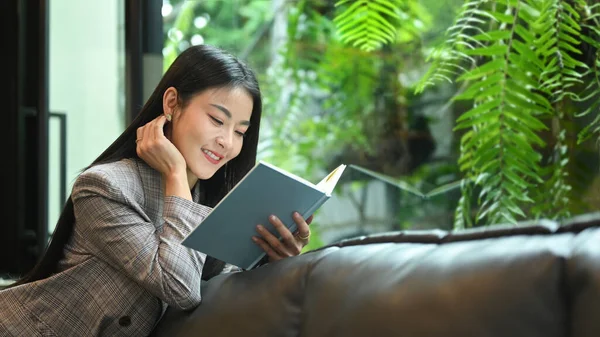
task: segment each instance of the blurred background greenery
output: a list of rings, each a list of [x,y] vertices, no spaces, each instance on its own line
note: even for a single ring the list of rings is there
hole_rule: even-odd
[[[206,43],[227,49],[251,65],[258,74],[264,96],[264,120],[258,157],[315,182],[340,163],[357,165],[385,175],[411,188],[402,188],[380,183],[357,171],[348,170],[335,192],[335,200],[330,201],[316,215],[310,249],[347,237],[380,231],[435,228],[448,229],[508,222],[539,217],[558,218],[596,210],[598,155],[594,137],[582,141],[560,158],[561,165],[544,165],[544,160],[566,151],[561,146],[568,138],[574,146],[578,135],[591,121],[588,117],[579,122],[572,118],[560,119],[563,135],[542,135],[547,146],[536,148],[541,158],[522,152],[535,163],[529,165],[535,177],[516,181],[517,191],[509,184],[484,177],[513,177],[500,162],[500,169],[482,162],[466,170],[459,167],[459,160],[471,155],[460,142],[466,130],[455,130],[457,118],[481,103],[476,98],[455,100],[477,81],[457,82],[456,77],[490,60],[513,59],[512,50],[505,55],[487,54],[469,44],[471,38],[485,31],[499,38],[480,38],[492,47],[503,46],[523,29],[530,30],[550,6],[563,10],[565,1],[352,0],[206,0],[200,1],[164,0],[162,11],[164,22],[164,69],[168,67],[177,55],[191,45]],[[537,180],[552,182],[555,193],[557,186],[569,190],[560,198],[566,198],[568,205],[558,210],[540,206],[557,204],[556,200],[528,199]],[[463,49],[475,50],[471,67],[456,62],[456,72],[444,70],[444,56]],[[597,12],[597,6],[575,1],[577,11]],[[471,123],[475,131],[497,126],[489,120],[483,124]],[[559,119],[547,118],[542,124],[551,125]],[[574,108],[575,100],[560,102]],[[511,12],[520,22],[509,22]],[[518,137],[527,131],[513,130]],[[568,177],[557,182],[552,176]],[[569,18],[576,16],[565,9]],[[497,143],[492,149],[503,149]],[[454,34],[459,27],[462,35]],[[597,116],[597,106],[591,116]]]

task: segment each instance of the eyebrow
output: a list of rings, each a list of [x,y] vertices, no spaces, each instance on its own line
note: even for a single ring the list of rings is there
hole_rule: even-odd
[[[232,118],[232,115],[230,111],[226,108],[222,106],[215,104],[209,104],[214,107],[215,107],[220,110],[230,119]],[[249,126],[250,125],[250,121],[241,121],[240,124],[245,126]]]

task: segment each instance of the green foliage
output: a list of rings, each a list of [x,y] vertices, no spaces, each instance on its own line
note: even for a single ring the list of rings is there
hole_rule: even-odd
[[[471,212],[471,204],[472,186],[465,180],[463,180],[461,186],[461,196],[458,203],[455,213],[454,222],[454,229],[464,229],[473,226]]]
[[[308,178],[320,176],[333,155],[348,144],[366,152],[378,149],[375,140],[383,134],[400,137],[406,130],[401,128],[409,117],[408,102],[432,94],[434,86],[444,82],[445,88],[459,86],[452,103],[470,107],[457,118],[455,130],[460,139],[460,157],[458,161],[463,180],[460,199],[454,213],[454,227],[459,228],[503,222],[513,223],[523,218],[535,217],[564,218],[587,209],[578,199],[588,186],[574,182],[587,179],[579,155],[600,133],[600,23],[600,5],[580,0],[465,0],[457,12],[448,10],[450,1],[420,0],[342,0],[333,5],[328,1],[304,0],[285,2],[282,8],[274,9],[271,1],[232,0],[198,1],[170,0],[179,13],[166,24],[165,65],[169,64],[194,35],[201,35],[207,43],[219,45],[248,58],[253,66],[257,65],[264,96],[264,124],[259,156]],[[276,13],[288,12],[287,41],[278,55],[272,55],[267,33]],[[405,79],[421,71],[421,59],[426,57],[431,64],[412,88]],[[200,29],[191,23],[199,16],[205,16],[210,24]],[[446,38],[433,49],[428,45],[444,29]],[[407,89],[413,89],[417,96],[408,96]]]
[[[416,86],[416,93],[421,93],[427,88],[434,85],[439,82],[445,80],[452,83],[452,78],[461,71],[466,71],[465,66],[468,64],[474,64],[475,60],[464,51],[475,49],[478,46],[482,45],[481,41],[474,39],[465,32],[472,30],[480,30],[479,25],[485,22],[485,21],[477,17],[480,12],[479,8],[486,0],[474,0],[465,2],[460,13],[453,25],[446,31],[447,39],[441,46],[434,48],[426,60],[434,62]]]
[[[566,130],[562,128],[560,122],[565,116],[564,106],[563,102],[568,99],[578,100],[578,95],[571,90],[581,84],[585,72],[589,69],[586,64],[573,58],[570,54],[582,54],[578,47],[581,43],[581,28],[579,24],[580,18],[579,14],[569,3],[555,0],[536,2],[540,15],[532,26],[539,37],[536,41],[537,54],[541,56],[544,64],[544,71],[540,80],[540,88],[553,103],[553,131],[556,136],[556,144],[547,166],[543,168],[546,179],[536,198],[537,204],[532,211],[534,215],[552,218],[565,218],[570,216],[569,205],[571,201],[569,194],[572,188],[568,182],[568,166],[569,162]],[[578,5],[585,5],[581,0]]]
[[[589,6],[583,1],[545,0],[505,0],[499,1],[469,0],[464,3],[453,24],[446,32],[446,40],[427,55],[431,65],[414,89],[418,95],[441,81],[459,82],[462,86],[454,100],[473,103],[473,107],[458,117],[455,129],[461,136],[459,166],[465,177],[455,215],[455,227],[462,228],[479,224],[514,223],[523,218],[534,217],[565,218],[573,213],[575,201],[570,175],[573,146],[569,132],[564,125],[572,118],[596,114],[600,105],[600,88],[597,67],[600,63],[597,5]],[[351,116],[372,116],[374,112],[372,90],[382,78],[377,74],[389,61],[380,56],[363,63],[364,57],[359,52],[349,53],[342,44],[350,44],[360,51],[373,51],[386,45],[389,51],[400,45],[406,48],[405,42],[399,42],[397,33],[403,23],[398,15],[417,1],[340,1],[335,6],[347,6],[332,22],[311,12],[306,4],[300,12],[309,17],[312,26],[301,32],[292,30],[290,36],[294,37],[286,50],[288,66],[296,74],[312,70],[317,76],[309,84],[331,98],[332,112],[323,114],[333,119],[319,119],[330,123]],[[600,131],[600,116],[579,134],[580,143]],[[582,42],[595,51],[595,63],[590,67],[584,62],[581,50]],[[348,140],[362,134],[368,134],[372,125],[363,123]],[[582,113],[575,114],[574,102],[586,105]],[[339,103],[348,102],[350,107],[360,107],[363,111],[352,111]],[[337,28],[339,39],[326,38]],[[320,48],[307,48],[307,39]],[[296,48],[294,43],[301,39],[305,43]],[[290,19],[292,23],[301,21],[298,17]],[[321,130],[331,132],[330,128],[324,126]],[[315,148],[311,143],[306,149]],[[306,101],[298,99],[302,106]]]
[[[535,197],[536,205],[532,209],[532,213],[538,217],[543,217],[555,219],[567,218],[571,216],[570,205],[573,201],[570,195],[572,188],[568,181],[569,174],[568,169],[569,160],[568,153],[568,147],[566,144],[566,133],[563,129],[558,137],[558,140],[553,151],[553,155],[550,159],[550,164],[542,168],[542,176],[547,177],[543,184],[543,187],[539,189]]]
[[[516,223],[518,218],[532,216],[558,218],[570,216],[570,207],[573,202],[569,180],[569,153],[574,145],[563,126],[565,121],[574,117],[573,109],[568,109],[570,102],[584,102],[589,106],[580,116],[598,112],[600,93],[597,79],[586,85],[585,79],[597,78],[598,50],[597,5],[589,7],[584,1],[542,0],[502,0],[489,5],[486,1],[467,1],[454,26],[449,29],[447,41],[432,54],[433,64],[416,89],[417,93],[442,79],[464,82],[464,91],[454,99],[473,102],[473,108],[459,116],[455,130],[462,131],[460,166],[470,184],[463,185],[463,195],[456,212],[455,226],[463,228],[470,220],[470,200],[472,191],[478,190],[477,200],[479,207],[475,221],[487,224],[503,222]],[[581,45],[584,41],[593,48],[596,55],[593,70],[581,60]],[[579,135],[580,143],[592,134],[600,131],[597,118]],[[549,154],[544,162],[540,150],[546,149],[548,135],[553,144]],[[582,26],[588,31],[582,34]],[[464,68],[470,62],[471,68]]]
[[[358,47],[366,51],[372,51],[381,47],[383,44],[393,42],[396,37],[396,27],[390,21],[400,19],[397,5],[388,0],[358,0],[354,1],[346,0],[342,0],[335,4],[338,6],[350,2],[351,4],[345,11],[336,17],[334,21],[337,26],[341,41],[345,43],[352,43],[353,47]]]
[[[288,40],[282,52],[283,62],[272,66],[264,87],[265,93],[265,121],[269,126],[270,133],[265,137],[261,152],[263,158],[308,177],[323,174],[319,169],[328,165],[332,153],[346,144],[354,144],[360,147],[368,147],[363,119],[373,111],[373,91],[377,84],[377,64],[365,53],[346,49],[336,37],[333,20],[316,11],[304,1],[290,11],[288,27]],[[289,90],[281,92],[286,86]]]
[[[600,12],[600,2],[588,7],[584,7],[583,14],[583,18],[581,26],[586,30],[588,35],[581,35],[581,39],[593,47],[595,51],[593,64],[587,72],[583,74],[583,78],[591,78],[588,84],[579,96],[574,99],[585,104],[589,107],[581,113],[576,115],[578,117],[586,117],[592,113],[596,113],[596,115],[593,121],[586,126],[578,135],[578,144],[583,143],[592,136],[600,134],[600,114],[597,113],[600,109],[600,24],[599,20]]]
[[[417,1],[395,0],[341,0],[336,3],[336,7],[347,6],[342,12],[337,15],[333,21],[336,25],[340,41],[345,44],[349,44],[362,50],[369,52],[379,49],[385,44],[394,43],[399,39],[410,40],[411,36],[420,34],[428,21],[428,13]],[[402,30],[398,33],[400,26]]]
[[[474,40],[487,41],[485,45],[466,51],[467,55],[480,57],[486,61],[459,77],[458,81],[475,80],[457,99],[466,99],[473,100],[475,107],[458,118],[456,129],[470,129],[463,136],[461,142],[463,146],[459,163],[469,178],[482,188],[479,196],[480,208],[477,220],[487,217],[489,223],[509,222],[514,223],[517,215],[525,216],[518,203],[533,202],[528,193],[532,186],[542,181],[539,175],[539,163],[541,156],[534,150],[533,145],[544,146],[544,142],[536,133],[546,127],[539,119],[550,110],[550,105],[544,97],[530,92],[526,87],[531,83],[538,82],[542,74],[543,66],[538,56],[528,47],[534,44],[534,37],[519,21],[519,13],[523,10],[518,2],[516,7],[507,6],[500,11],[485,11],[476,16],[481,20],[490,16],[508,26],[503,30],[496,30],[491,33],[484,32],[473,37]],[[530,76],[522,76],[525,69]]]
[[[577,99],[577,93],[571,92],[573,88],[582,83],[583,72],[589,69],[586,64],[575,59],[572,54],[578,55],[582,54],[579,48],[581,41],[581,28],[578,23],[581,19],[579,14],[568,2],[559,0],[541,1],[540,14],[533,26],[539,36],[536,42],[537,54],[542,56],[545,66],[540,86],[551,97],[553,102],[559,102],[568,97]],[[585,5],[584,1],[578,1],[578,5]],[[559,117],[562,112],[557,110]]]
[[[163,64],[163,71],[166,71],[173,62],[176,59],[180,52],[179,44],[185,36],[190,34],[194,17],[194,11],[197,4],[191,1],[185,1],[181,4],[181,8],[173,24],[171,29],[168,30],[167,37],[165,44]]]
[[[266,67],[269,60],[269,48],[261,48],[267,42],[265,37],[273,17],[273,12],[270,1],[236,0],[223,1],[219,0],[191,1],[176,0],[169,0],[174,9],[173,14],[164,19],[165,43],[163,69],[167,69],[180,52],[194,43],[205,43],[221,47],[251,62],[254,67]]]
[[[412,53],[407,47],[416,41],[416,37],[429,27],[431,20],[428,13],[414,1],[399,2],[395,1],[384,4],[381,0],[345,3],[350,6],[337,17],[333,9],[329,10],[319,7],[316,1],[303,0],[290,9],[288,19],[288,41],[281,52],[283,63],[272,65],[265,88],[267,97],[277,97],[276,101],[267,98],[265,117],[272,130],[262,148],[264,157],[285,167],[304,172],[306,176],[322,174],[318,169],[330,164],[332,155],[349,143],[358,150],[372,150],[374,140],[378,137],[386,118],[376,107],[377,91],[385,87],[389,91],[396,86],[398,66],[402,61],[402,55],[393,51],[377,51],[377,56],[360,48],[348,48],[337,33],[340,21],[344,19],[349,26],[351,22],[363,26],[368,24],[355,11],[372,16],[390,17],[381,8],[391,8],[390,4],[399,5],[394,11],[403,19],[395,18],[394,36],[402,40],[403,52]],[[285,110],[278,105],[285,94],[280,89],[286,86],[291,87],[289,99],[285,100]],[[402,25],[404,31],[396,35],[398,25]],[[391,74],[387,69],[391,64],[395,68]],[[377,43],[376,39],[369,42]]]

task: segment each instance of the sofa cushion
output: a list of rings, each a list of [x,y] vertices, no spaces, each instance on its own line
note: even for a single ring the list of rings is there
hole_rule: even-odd
[[[566,265],[566,275],[565,286],[568,296],[568,303],[567,304],[570,309],[570,329],[572,337],[593,337],[600,336],[600,321],[598,318],[600,315],[600,231],[596,228],[589,228],[582,231],[572,239],[571,246],[571,253]]]
[[[600,335],[600,326],[595,319],[600,313],[600,241],[599,216],[579,218],[564,224],[542,221],[521,226],[502,226],[456,232],[433,231],[423,232],[408,231],[356,238],[246,272],[218,276],[203,284],[203,303],[192,312],[180,312],[169,309],[155,331],[155,336],[345,336],[478,336],[542,337],[563,336],[583,337]]]

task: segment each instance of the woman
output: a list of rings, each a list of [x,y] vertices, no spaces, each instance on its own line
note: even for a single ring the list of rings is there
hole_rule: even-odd
[[[43,258],[29,274],[8,289],[0,291],[0,335],[89,336],[93,335],[128,336],[143,336],[149,334],[168,305],[183,310],[194,308],[201,302],[200,281],[216,274],[240,269],[186,248],[179,244],[209,212],[255,164],[261,113],[261,94],[255,75],[231,55],[209,46],[195,46],[184,51],[165,74],[139,115],[117,140],[79,176],[74,184],[72,194],[61,215],[51,243]],[[298,254],[307,243],[310,232],[306,221],[296,215],[298,231],[294,236],[278,219],[270,220],[282,237],[282,242],[260,227],[254,241],[264,249],[271,261]]]

